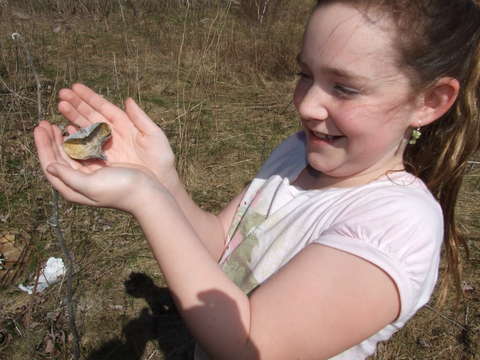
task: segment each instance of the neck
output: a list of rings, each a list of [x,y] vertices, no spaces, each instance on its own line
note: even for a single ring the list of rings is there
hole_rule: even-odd
[[[372,182],[392,172],[405,171],[403,164],[400,164],[386,171],[385,170],[379,171],[373,171],[346,177],[335,177],[326,175],[313,168],[310,164],[307,164],[306,168],[302,171],[293,183],[307,190],[327,188],[344,188],[364,185]]]

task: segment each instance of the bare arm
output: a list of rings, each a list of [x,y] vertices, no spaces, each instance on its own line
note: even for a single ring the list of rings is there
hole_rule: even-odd
[[[224,250],[227,233],[237,208],[243,196],[245,191],[243,191],[228,203],[226,207],[217,215],[205,211],[198,206],[192,199],[181,182],[179,181],[177,185],[173,188],[171,192],[184,215],[189,221],[213,259],[219,260]]]
[[[128,164],[114,164],[96,169],[71,161],[62,153],[59,129],[48,128],[45,124],[35,130],[35,138],[42,167],[49,181],[68,200],[88,205],[116,208],[131,212],[139,221],[176,301],[178,308],[192,332],[206,351],[215,359],[326,359],[360,342],[384,327],[398,316],[400,308],[399,295],[393,280],[378,267],[354,255],[321,245],[310,245],[299,253],[285,266],[258,288],[249,298],[225,275],[176,200],[155,178],[153,174],[141,166]]]
[[[62,89],[59,93],[59,103],[58,107],[63,116],[71,122],[68,130],[73,133],[80,127],[85,127],[95,122],[105,122],[109,124],[112,130],[112,141],[107,147],[105,152],[110,162],[118,162],[144,166],[155,174],[157,178],[171,193],[200,238],[214,259],[219,259],[224,247],[226,233],[240,198],[236,198],[217,216],[201,209],[191,198],[180,179],[175,168],[175,158],[165,134],[138,106],[131,98],[125,102],[125,111],[117,107],[89,88],[81,84],[74,84],[71,89]],[[43,127],[48,131],[54,131],[44,122]],[[91,164],[98,167],[102,165],[99,164]]]
[[[233,284],[210,257],[206,256],[206,252],[180,211],[169,211],[167,216],[156,222],[149,216],[156,211],[149,211],[136,214],[177,302],[179,308],[193,334],[208,353],[215,359],[326,359],[364,340],[394,320],[398,315],[400,306],[398,292],[392,279],[378,267],[354,255],[321,245],[311,245],[302,251],[288,264],[263,284],[249,298]],[[174,224],[178,231],[174,234],[168,234],[161,229],[168,224]],[[160,201],[154,201],[151,207],[162,206]],[[173,236],[177,241],[169,240]]]

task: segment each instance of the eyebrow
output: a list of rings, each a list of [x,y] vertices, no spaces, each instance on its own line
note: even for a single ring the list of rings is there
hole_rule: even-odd
[[[348,79],[354,81],[365,81],[369,80],[367,77],[357,74],[346,69],[342,69],[334,67],[323,67],[322,70],[326,73],[345,79]],[[296,58],[297,63],[301,66],[308,66],[305,61],[304,61],[301,53],[299,53]]]

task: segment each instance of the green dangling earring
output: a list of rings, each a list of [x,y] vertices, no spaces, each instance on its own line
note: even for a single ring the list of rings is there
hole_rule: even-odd
[[[413,145],[416,144],[417,140],[421,137],[422,134],[420,130],[420,126],[412,131],[411,138],[409,141],[409,144]]]

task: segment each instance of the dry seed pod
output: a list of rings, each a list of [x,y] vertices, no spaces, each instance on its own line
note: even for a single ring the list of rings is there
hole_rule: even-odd
[[[69,157],[79,160],[96,159],[107,160],[105,155],[103,154],[102,149],[103,144],[111,137],[111,130],[107,123],[99,122],[100,123],[95,123],[85,128],[81,129],[75,133],[65,138],[63,146],[65,151]]]

